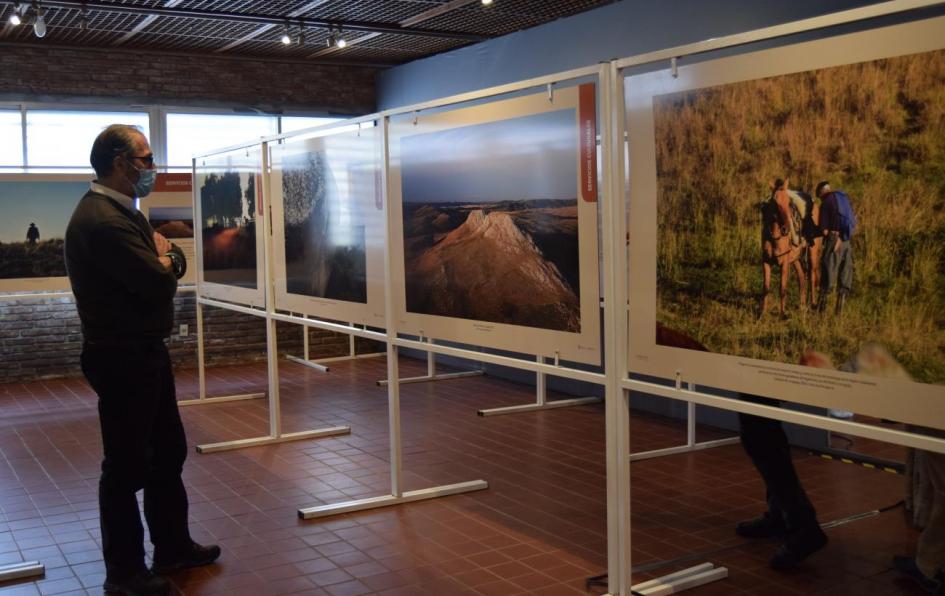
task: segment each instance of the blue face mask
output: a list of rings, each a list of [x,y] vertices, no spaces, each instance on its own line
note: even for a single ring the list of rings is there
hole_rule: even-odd
[[[143,198],[150,194],[153,189],[156,179],[157,171],[153,169],[140,169],[136,167],[129,161],[127,162],[139,173],[138,181],[133,184],[134,191],[137,198]]]

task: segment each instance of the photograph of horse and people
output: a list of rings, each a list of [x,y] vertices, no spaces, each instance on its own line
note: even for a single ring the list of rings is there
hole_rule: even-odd
[[[771,361],[808,364],[857,371],[854,355],[866,347],[917,382],[945,384],[945,51],[934,51],[665,95],[654,99],[658,187],[657,319],[661,325],[689,335],[712,352]]]

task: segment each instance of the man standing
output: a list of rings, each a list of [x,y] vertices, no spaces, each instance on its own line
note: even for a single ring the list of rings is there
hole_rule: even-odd
[[[838,286],[835,313],[840,314],[847,296],[852,289],[853,271],[852,237],[855,227],[855,218],[848,197],[841,191],[832,191],[828,181],[821,181],[816,187],[815,193],[822,201],[820,212],[820,225],[824,239],[821,261],[821,293],[819,307],[823,311],[834,286]]]
[[[28,228],[26,237],[28,244],[32,246],[36,245],[40,238],[40,234],[38,228],[34,222],[31,222]]]
[[[156,176],[152,153],[145,135],[132,126],[111,125],[96,138],[89,157],[97,177],[75,209],[65,235],[65,260],[85,338],[81,359],[83,373],[97,394],[104,455],[99,490],[102,543],[106,571],[105,592],[132,595],[164,595],[171,585],[159,575],[212,562],[221,554],[218,546],[202,546],[192,541],[188,526],[188,500],[181,476],[187,445],[176,402],[174,380],[165,340],[170,334],[173,322],[173,298],[186,266],[182,251],[154,230],[134,205],[134,198],[149,195]],[[149,572],[144,561],[143,530],[135,494],[144,489],[144,511],[154,546],[154,565]]]

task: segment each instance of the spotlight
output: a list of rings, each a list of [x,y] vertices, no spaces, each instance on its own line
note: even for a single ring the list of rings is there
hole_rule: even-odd
[[[284,26],[283,34],[281,38],[281,42],[286,45],[292,44],[291,43],[291,39],[289,35],[289,31],[287,25]]]
[[[339,35],[336,42],[336,46],[341,49],[345,48],[347,45],[347,43],[345,39]]]
[[[298,45],[303,46],[305,45],[305,34],[304,30],[300,25],[299,30],[299,32],[297,40]]]
[[[493,2],[493,0],[481,0],[481,3],[486,6],[488,6],[492,4]]]
[[[33,25],[34,33],[37,38],[42,38],[46,35],[47,29],[43,9],[37,6],[36,11],[36,16]]]
[[[79,27],[81,31],[86,31],[88,28],[88,11],[87,6],[83,5],[80,15]]]
[[[22,22],[20,15],[21,9],[20,3],[16,2],[13,7],[13,11],[9,18],[9,23],[14,26],[19,26]]]

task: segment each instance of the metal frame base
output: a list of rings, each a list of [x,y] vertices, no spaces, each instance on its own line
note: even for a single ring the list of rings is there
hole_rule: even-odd
[[[702,564],[675,572],[667,575],[631,586],[632,592],[647,596],[663,596],[678,593],[684,590],[701,586],[714,581],[728,577],[728,570],[724,567],[716,567],[711,563],[707,562]]]
[[[262,446],[306,439],[318,438],[348,434],[351,432],[350,426],[338,426],[321,429],[282,434],[278,436],[268,436],[200,445],[196,446],[196,452],[203,454],[211,453],[250,447]]]
[[[0,583],[15,580],[28,578],[45,574],[45,567],[40,561],[23,561],[25,562],[6,565],[0,565]]]
[[[446,496],[487,489],[489,484],[483,480],[475,480],[466,482],[430,488],[404,492],[401,496],[388,495],[313,507],[298,510],[298,516],[302,519],[309,519],[378,508]]]
[[[387,354],[383,352],[377,352],[375,353],[359,354],[351,356],[347,356],[331,357],[314,360],[306,360],[305,358],[291,355],[287,355],[286,358],[291,361],[314,369],[325,373],[329,372],[330,367],[322,364],[328,362],[336,362],[379,357]]]
[[[538,403],[520,405],[477,410],[478,416],[487,416],[509,414],[536,411],[589,404],[594,403],[601,403],[603,400],[597,397],[583,397],[581,398],[573,398],[550,401],[542,404]]]
[[[239,394],[235,395],[205,398],[200,398],[176,401],[178,406],[186,406],[208,404],[247,400],[265,398],[267,393],[250,393],[248,394]]]
[[[696,443],[692,445],[683,445],[630,454],[630,461],[636,461],[682,453],[686,453],[739,443],[740,439],[737,436],[715,440]]]
[[[481,376],[485,373],[482,371],[461,371],[463,372],[445,373],[438,373],[431,375],[426,375],[414,377],[408,377],[399,379],[400,384],[416,383],[445,380],[477,376]],[[377,380],[377,385],[383,387],[388,385],[388,380]]]

